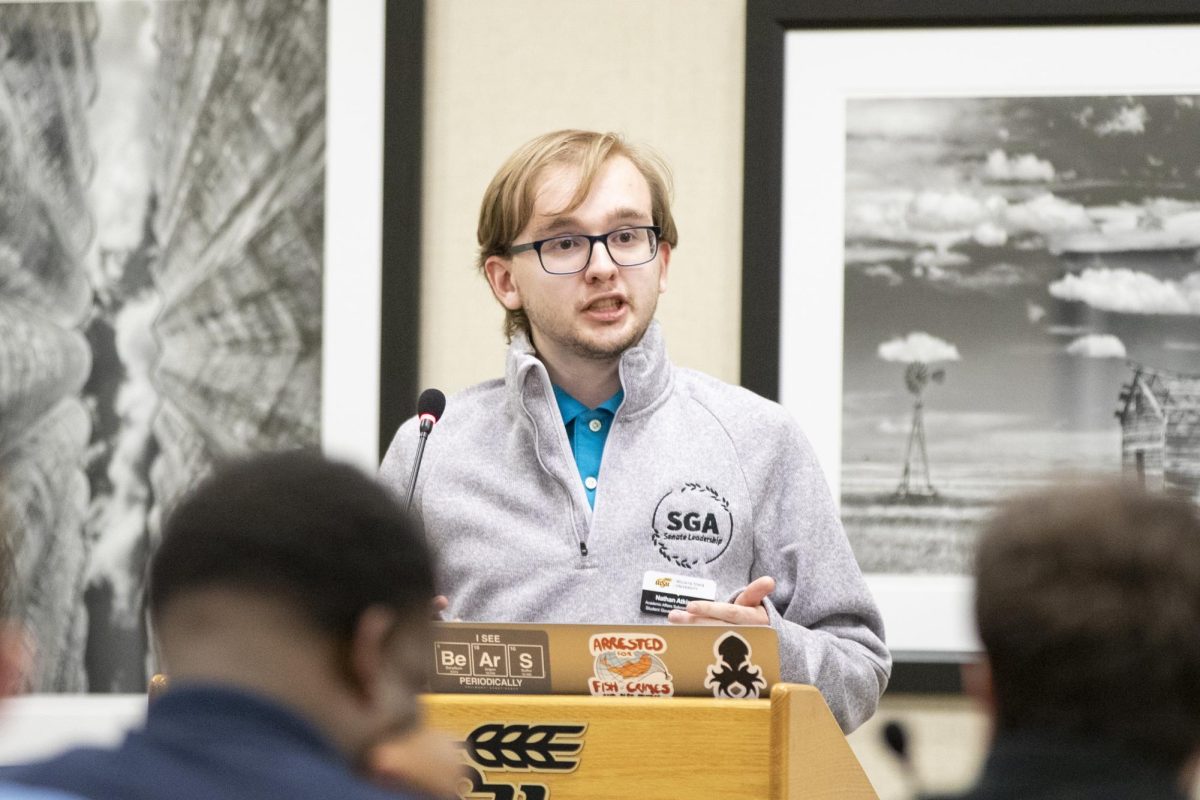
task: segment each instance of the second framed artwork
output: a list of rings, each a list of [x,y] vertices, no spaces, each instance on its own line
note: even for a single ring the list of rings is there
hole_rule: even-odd
[[[1138,452],[1123,443],[1123,427],[1136,424],[1129,393],[1177,397],[1200,390],[1200,87],[1200,69],[1192,56],[1200,42],[1200,13],[1158,8],[1160,25],[1127,24],[1117,15],[1073,20],[1042,6],[1027,19],[991,19],[958,5],[958,19],[878,21],[861,8],[853,18],[818,20],[804,14],[806,3],[750,3],[748,14],[746,185],[743,382],[780,401],[801,421],[828,476],[852,546],[884,613],[890,647],[900,660],[959,660],[979,650],[970,617],[972,545],[983,519],[1001,498],[1069,473],[1112,474],[1135,470],[1147,484],[1200,498],[1200,472],[1176,466],[1200,460],[1200,443],[1190,440]]]

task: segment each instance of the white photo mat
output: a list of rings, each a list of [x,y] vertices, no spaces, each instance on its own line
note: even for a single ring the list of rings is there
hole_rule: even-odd
[[[846,30],[795,30],[785,33],[783,191],[781,220],[780,401],[799,419],[814,446],[835,498],[840,498],[844,242],[845,110],[848,99],[900,97],[1008,97],[1200,93],[1200,26],[1103,26]],[[981,649],[971,620],[972,580],[964,576],[868,574],[867,580],[883,612],[888,643],[895,655],[906,660],[957,660]]]
[[[322,448],[331,456],[346,459],[373,473],[378,467],[380,373],[383,153],[383,118],[385,63],[385,0],[357,0],[353,3],[327,0],[328,38],[327,42],[326,169],[321,430]]]

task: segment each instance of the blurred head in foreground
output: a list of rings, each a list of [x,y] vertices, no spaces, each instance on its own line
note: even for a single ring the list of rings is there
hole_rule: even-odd
[[[1058,488],[1016,499],[1000,509],[987,526],[978,544],[976,617],[987,660],[966,681],[992,713],[997,737],[1013,732],[1036,731],[1091,742],[1100,741],[1188,778],[1200,749],[1200,514],[1192,502],[1151,494],[1129,484],[1106,483]]]
[[[230,684],[269,696],[308,718],[348,757],[359,760],[374,742],[412,727],[417,717],[416,694],[423,687],[433,585],[431,557],[420,535],[387,491],[358,469],[306,453],[294,452],[261,456],[222,468],[177,505],[165,524],[162,541],[151,563],[149,603],[164,669],[174,687],[190,682]]]

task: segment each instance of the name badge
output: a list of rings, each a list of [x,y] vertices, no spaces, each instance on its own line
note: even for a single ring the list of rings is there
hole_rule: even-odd
[[[644,575],[641,597],[641,611],[666,616],[673,609],[684,609],[690,600],[716,600],[716,585],[715,581],[693,576],[683,576],[651,571],[647,571]]]

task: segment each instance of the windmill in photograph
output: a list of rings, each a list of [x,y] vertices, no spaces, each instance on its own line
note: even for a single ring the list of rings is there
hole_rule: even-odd
[[[1119,397],[1120,406],[1116,412],[1122,431],[1122,470],[1127,475],[1134,475],[1140,484],[1150,489],[1184,496],[1200,502],[1200,376],[1155,369],[1135,364],[1133,374],[1128,384],[1123,385]]]
[[[925,362],[915,361],[906,367],[904,379],[907,390],[913,397],[913,416],[905,454],[905,460],[901,480],[893,496],[899,500],[929,499],[937,497],[938,493],[931,481],[925,433],[923,393],[930,381],[941,384],[945,378],[945,369],[931,370]],[[914,477],[915,465],[923,475],[923,485]]]

